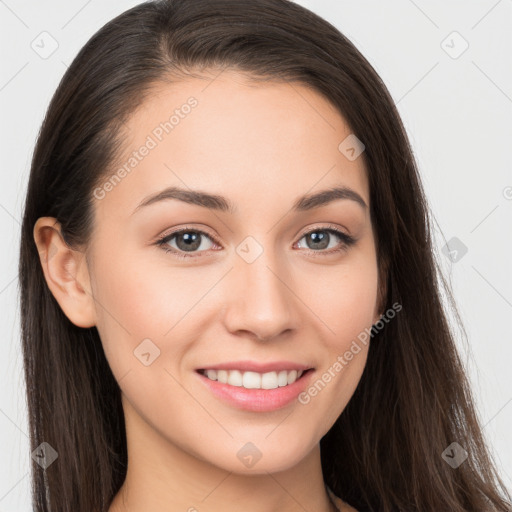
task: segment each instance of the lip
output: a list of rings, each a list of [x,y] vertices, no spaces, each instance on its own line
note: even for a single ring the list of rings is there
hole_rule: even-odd
[[[221,370],[230,370],[251,371],[259,373],[265,373],[275,371],[285,370],[289,371],[294,370],[307,370],[312,368],[312,366],[288,361],[276,361],[265,363],[261,363],[253,361],[243,360],[245,361],[233,361],[205,366],[196,370],[204,370],[208,369]]]
[[[298,396],[308,385],[314,372],[313,368],[303,367],[304,365],[299,365],[290,369],[303,369],[304,372],[301,377],[292,384],[274,389],[247,389],[241,386],[240,387],[222,383],[210,379],[197,371],[195,372],[203,384],[218,398],[223,402],[238,409],[255,412],[268,412],[277,410],[285,407],[295,400]],[[223,364],[216,367],[207,366],[208,369],[241,369],[240,366],[233,368],[227,368]],[[256,371],[261,372],[261,370],[248,369],[243,371]],[[264,365],[264,368],[269,368],[269,365]],[[282,365],[278,369],[285,369]],[[265,371],[276,371],[271,369]]]

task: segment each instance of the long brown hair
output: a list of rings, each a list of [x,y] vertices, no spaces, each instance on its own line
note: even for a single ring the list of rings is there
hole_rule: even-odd
[[[153,85],[210,69],[234,69],[248,73],[256,80],[296,82],[310,86],[335,106],[365,147],[363,155],[370,186],[371,218],[374,228],[382,289],[382,311],[397,303],[403,307],[398,315],[372,336],[366,367],[352,399],[331,429],[321,440],[321,458],[325,482],[342,498],[355,507],[387,512],[391,510],[473,512],[509,510],[510,498],[485,443],[470,388],[440,296],[439,280],[447,288],[431,244],[431,217],[409,141],[392,98],[379,76],[354,45],[331,24],[303,7],[287,0],[156,0],[133,7],[103,26],[83,47],[66,72],[51,101],[35,147],[24,211],[19,262],[22,342],[32,451],[45,441],[58,452],[58,459],[45,469],[32,463],[33,511],[106,511],[126,476],[127,454],[125,427],[119,387],[106,360],[97,328],[77,328],[63,313],[45,281],[33,235],[34,224],[40,216],[53,216],[60,222],[66,243],[72,248],[87,246],[93,231],[93,189],[109,171],[123,140],[123,123],[150,92]],[[441,455],[454,441],[468,453],[468,459],[454,469]]]

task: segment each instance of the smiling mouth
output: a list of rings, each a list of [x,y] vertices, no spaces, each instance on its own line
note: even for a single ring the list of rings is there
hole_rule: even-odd
[[[311,368],[306,370],[289,370],[273,371],[262,373],[251,371],[212,369],[203,369],[197,370],[200,374],[213,381],[237,387],[242,387],[246,389],[275,389],[281,387],[285,387],[294,383],[306,374],[312,370]]]

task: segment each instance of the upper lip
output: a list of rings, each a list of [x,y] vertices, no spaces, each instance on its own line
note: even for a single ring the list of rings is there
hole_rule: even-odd
[[[287,361],[278,361],[263,363],[252,361],[231,361],[222,363],[205,366],[199,369],[204,370],[210,369],[219,370],[230,370],[251,371],[259,373],[265,373],[274,371],[285,370],[289,371],[294,370],[305,370],[313,368],[309,365]]]

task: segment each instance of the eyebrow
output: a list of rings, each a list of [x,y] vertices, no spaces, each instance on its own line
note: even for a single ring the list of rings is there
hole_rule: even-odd
[[[234,214],[237,210],[235,205],[228,199],[222,196],[198,190],[188,190],[177,187],[169,187],[157,193],[144,198],[136,208],[132,214],[142,208],[161,201],[173,199],[214,210]],[[297,198],[294,203],[292,209],[293,211],[302,212],[318,208],[326,205],[336,200],[342,199],[354,201],[366,210],[367,205],[363,198],[354,190],[345,186],[327,189]]]

